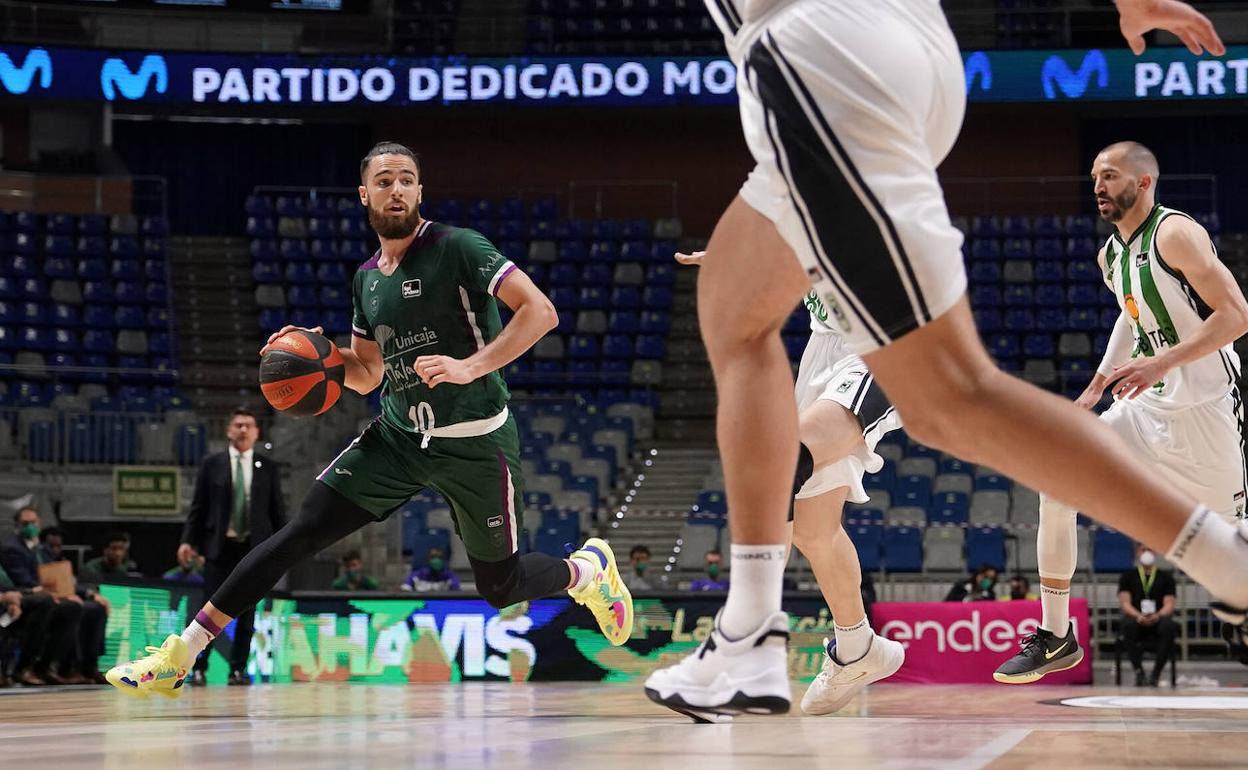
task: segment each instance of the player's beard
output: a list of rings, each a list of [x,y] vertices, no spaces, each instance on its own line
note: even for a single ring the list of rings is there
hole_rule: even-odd
[[[1138,197],[1134,188],[1129,188],[1118,196],[1103,196],[1098,198],[1098,203],[1101,199],[1109,201],[1112,205],[1106,212],[1100,215],[1103,220],[1110,223],[1116,223],[1124,217],[1126,212],[1134,206]]]
[[[371,226],[380,238],[395,240],[400,240],[408,237],[414,232],[420,221],[419,207],[410,209],[406,216],[397,218],[387,213],[384,207],[380,209],[373,206],[368,206],[368,217]]]

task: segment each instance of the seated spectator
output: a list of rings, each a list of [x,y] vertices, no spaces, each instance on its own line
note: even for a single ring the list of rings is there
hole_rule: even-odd
[[[29,506],[18,510],[14,516],[15,533],[0,544],[0,571],[4,573],[3,582],[22,594],[22,619],[19,634],[21,652],[13,679],[20,684],[31,685],[83,683],[84,679],[72,671],[78,655],[79,632],[83,611],[83,601],[77,596],[56,599],[45,592],[39,580],[37,550],[39,544],[40,518],[37,510]]]
[[[712,550],[707,552],[704,558],[704,564],[707,577],[696,579],[691,583],[690,590],[695,592],[706,591],[728,591],[729,582],[725,580],[720,580],[722,556],[718,550]]]
[[[80,579],[84,582],[98,585],[111,579],[137,576],[137,565],[128,558],[129,535],[121,530],[110,534],[106,541],[102,556],[88,561],[81,570]]]
[[[630,559],[631,569],[625,576],[625,583],[631,592],[653,590],[651,584],[644,578],[649,565],[651,553],[646,545],[635,545],[630,552]]]
[[[1179,629],[1172,617],[1175,609],[1176,583],[1171,571],[1157,569],[1155,553],[1142,544],[1136,544],[1137,567],[1126,571],[1119,577],[1118,596],[1123,616],[1119,631],[1124,649],[1130,659],[1134,672],[1136,686],[1158,686],[1161,674],[1173,653]],[[1146,680],[1142,662],[1141,642],[1151,639],[1156,640],[1156,658],[1151,676]]]
[[[64,533],[60,527],[54,525],[43,528],[39,534],[39,545],[35,554],[39,565],[63,561],[63,551]]]
[[[98,591],[98,585],[84,585],[75,580],[73,597],[65,597],[71,601],[78,601],[82,606],[76,661],[78,675],[88,683],[106,684],[107,680],[98,668],[98,661],[105,651],[105,632],[111,605]],[[50,526],[42,529],[39,536],[40,545],[35,554],[40,566],[68,560],[63,553],[64,533],[60,527]]]
[[[343,572],[331,585],[332,590],[352,591],[369,590],[379,590],[379,586],[375,580],[363,573],[362,557],[359,551],[350,551],[342,557],[342,564]]]
[[[400,589],[419,592],[450,591],[460,591],[460,583],[456,574],[448,567],[445,555],[440,548],[434,547],[428,551],[424,566],[417,566],[416,560],[413,561],[413,567]]]
[[[204,583],[203,570],[205,560],[203,556],[192,549],[178,549],[178,565],[168,570],[162,574],[162,579],[169,581],[194,584],[200,584]]]
[[[1003,600],[1039,600],[1038,596],[1030,591],[1030,584],[1028,579],[1024,576],[1020,574],[1015,574],[1010,579],[1010,591],[1009,596],[999,597]]]
[[[22,617],[22,593],[16,590],[14,585],[0,567],[0,689],[13,685],[8,673],[18,643],[15,637]]]
[[[993,601],[997,599],[996,586],[998,575],[997,570],[989,565],[983,563],[970,578],[960,579],[954,583],[944,600],[957,602],[982,601]]]

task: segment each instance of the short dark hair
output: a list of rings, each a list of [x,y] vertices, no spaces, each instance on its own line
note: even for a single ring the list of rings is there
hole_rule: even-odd
[[[56,536],[64,537],[64,533],[63,529],[55,525],[44,527],[39,534],[39,542],[46,542],[49,537]]]
[[[38,517],[39,513],[38,511],[33,505],[25,505],[16,510],[13,517],[15,524],[20,523],[21,519],[21,514],[28,510],[34,512]]]
[[[344,565],[349,562],[354,560],[358,560],[362,561],[362,556],[360,550],[349,550],[342,557],[342,561]]]
[[[1030,583],[1027,577],[1021,574],[1015,574],[1011,576],[1011,581],[1019,581],[1028,587],[1030,587]]]
[[[109,533],[104,541],[105,547],[116,542],[123,542],[128,545],[130,542],[130,536],[127,532],[120,530],[116,530]]]
[[[232,410],[229,421],[232,422],[235,417],[243,416],[244,417],[250,417],[254,420],[256,420],[256,414],[247,405],[239,405]]]
[[[373,159],[382,155],[389,154],[401,155],[410,158],[416,166],[418,176],[420,172],[420,159],[418,154],[410,148],[400,143],[386,140],[376,143],[361,160],[360,169],[360,176],[363,181],[368,168]]]
[[[717,549],[711,549],[706,552],[704,557],[713,555],[722,557],[721,552]]]
[[[637,544],[630,551],[630,558],[638,555],[639,554],[643,554],[647,556],[652,555],[650,550],[645,544]]]

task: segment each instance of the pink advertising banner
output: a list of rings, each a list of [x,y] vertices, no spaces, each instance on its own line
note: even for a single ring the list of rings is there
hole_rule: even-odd
[[[875,603],[872,613],[873,623],[881,635],[906,645],[906,664],[888,681],[932,683],[993,683],[992,674],[999,665],[1019,650],[1019,641],[1037,628],[1041,614],[1040,601],[985,601],[971,602]],[[1042,680],[1047,684],[1091,684],[1092,676],[1087,599],[1072,599],[1070,611],[1078,641],[1085,653],[1084,660],[1073,669],[1048,675]]]

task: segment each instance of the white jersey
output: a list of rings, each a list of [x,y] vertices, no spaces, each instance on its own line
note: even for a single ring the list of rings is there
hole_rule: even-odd
[[[1161,223],[1170,216],[1188,216],[1157,204],[1147,218],[1126,241],[1116,232],[1106,241],[1104,279],[1130,321],[1135,340],[1132,357],[1155,355],[1158,350],[1174,345],[1194,335],[1212,311],[1180,273],[1167,264],[1157,245],[1156,234]],[[1222,399],[1233,389],[1239,376],[1240,360],[1229,343],[1215,353],[1171,370],[1163,380],[1139,397],[1146,405],[1158,409],[1181,409]]]

